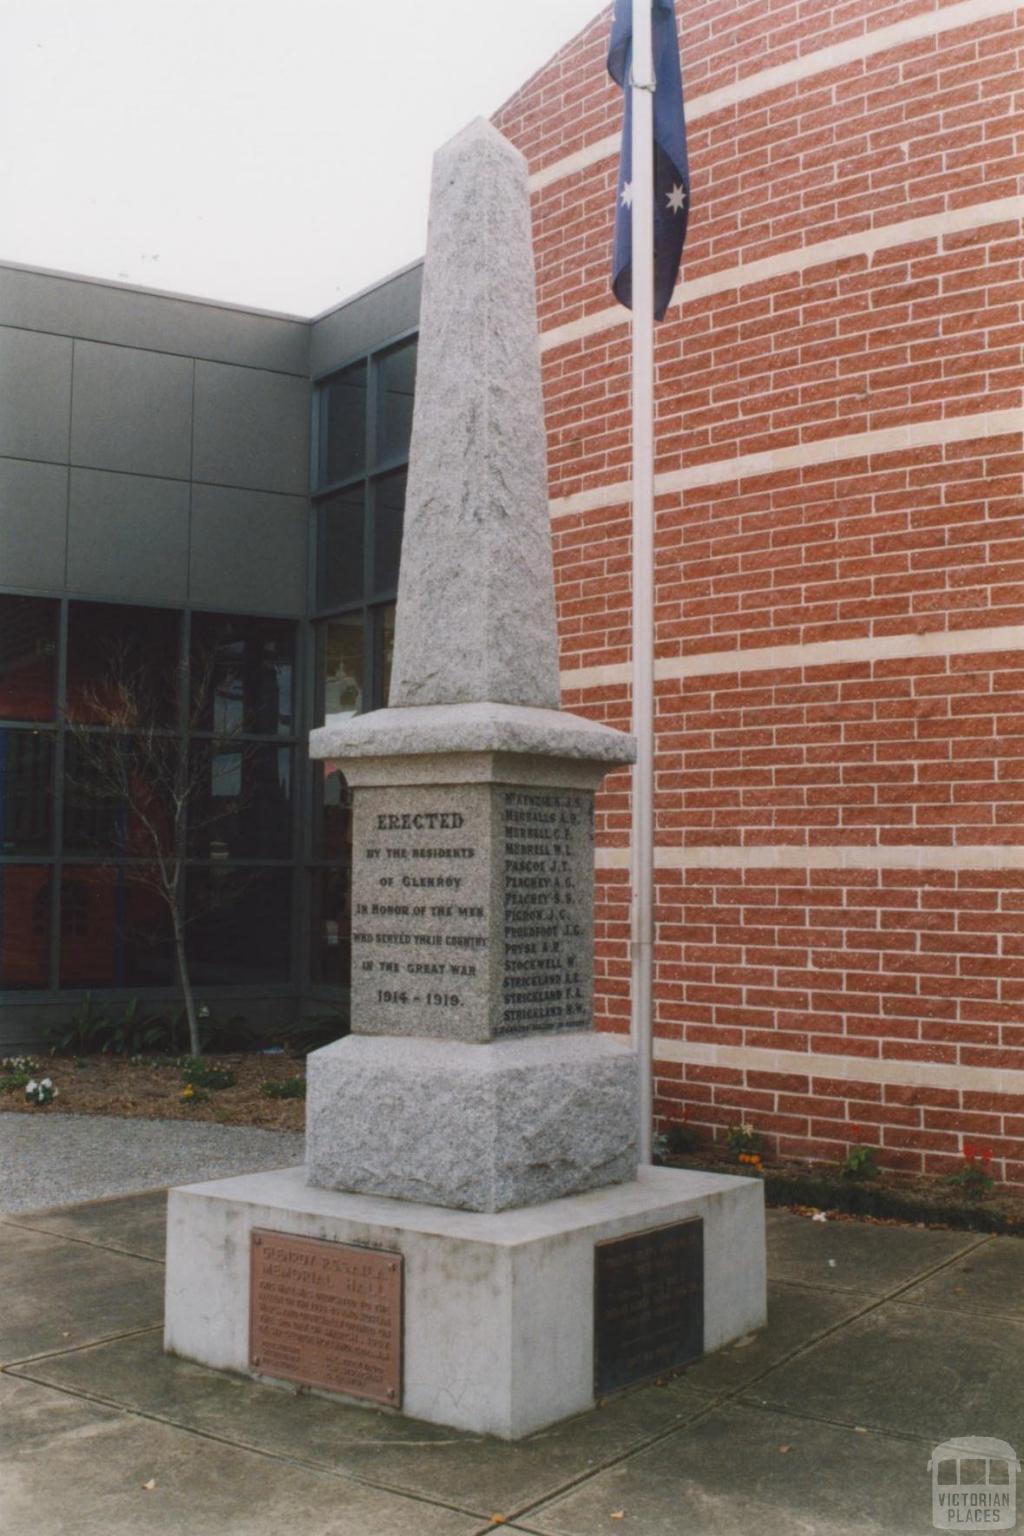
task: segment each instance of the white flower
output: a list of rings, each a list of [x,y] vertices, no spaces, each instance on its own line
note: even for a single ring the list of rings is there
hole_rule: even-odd
[[[26,1085],[25,1092],[27,1096],[31,1096],[38,1088],[38,1084],[33,1080]]]
[[[45,1089],[49,1089],[53,1087],[52,1080],[48,1077],[42,1080],[40,1086]]]

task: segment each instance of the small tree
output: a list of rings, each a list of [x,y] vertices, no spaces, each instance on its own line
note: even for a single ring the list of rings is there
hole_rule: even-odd
[[[127,649],[114,656],[102,680],[79,693],[68,716],[69,760],[65,781],[81,802],[97,808],[104,863],[113,864],[119,855],[144,862],[118,864],[126,880],[154,894],[169,915],[177,973],[188,1024],[190,1053],[197,1058],[203,1051],[186,941],[186,926],[199,912],[185,913],[183,899],[188,837],[223,821],[223,812],[206,807],[208,791],[217,778],[216,757],[230,744],[234,775],[255,750],[254,745],[238,741],[242,725],[220,730],[210,742],[193,740],[203,725],[215,694],[213,657],[191,672],[183,662],[170,678],[156,679]],[[166,713],[168,699],[173,700],[177,718],[171,723]],[[243,796],[235,795],[232,809],[242,809]]]

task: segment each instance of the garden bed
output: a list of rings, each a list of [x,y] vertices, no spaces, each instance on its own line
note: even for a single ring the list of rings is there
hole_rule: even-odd
[[[26,1100],[23,1088],[0,1093],[0,1112],[44,1115],[65,1113],[170,1119],[193,1119],[287,1131],[303,1131],[305,1120],[304,1098],[270,1098],[263,1091],[264,1084],[305,1078],[305,1063],[302,1056],[253,1052],[205,1057],[203,1067],[232,1073],[235,1085],[215,1090],[195,1088],[186,1096],[182,1061],[144,1056],[130,1059],[101,1054],[78,1057],[36,1054],[34,1079],[51,1078],[58,1094],[52,1103],[36,1106]]]
[[[957,1186],[939,1178],[885,1171],[870,1179],[852,1179],[825,1165],[782,1163],[764,1165],[759,1172],[739,1164],[734,1156],[704,1151],[686,1155],[665,1155],[660,1159],[666,1166],[763,1178],[767,1205],[808,1211],[938,1227],[1024,1236],[1024,1191],[998,1186],[980,1198],[965,1195]]]

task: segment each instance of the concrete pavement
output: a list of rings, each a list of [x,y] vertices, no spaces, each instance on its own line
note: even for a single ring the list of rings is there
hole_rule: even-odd
[[[939,1441],[962,1435],[996,1436],[1024,1451],[1024,1244],[1014,1239],[810,1219],[779,1212],[769,1213],[771,1311],[766,1331],[705,1360],[667,1384],[628,1391],[597,1410],[513,1446],[221,1375],[161,1354],[163,1196],[149,1194],[0,1219],[0,1533],[11,1536],[261,1536],[299,1529],[311,1536],[470,1536],[497,1528],[540,1536],[588,1536],[604,1531],[646,1536],[922,1536],[932,1529],[928,1456]]]

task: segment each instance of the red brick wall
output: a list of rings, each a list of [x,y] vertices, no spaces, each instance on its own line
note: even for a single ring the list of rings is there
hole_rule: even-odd
[[[877,1145],[882,1163],[934,1174],[959,1166],[965,1140],[991,1146],[998,1175],[1024,1185],[1024,402],[1019,142],[1024,12],[926,0],[800,0],[768,8],[757,0],[690,0],[679,12],[689,121],[692,204],[682,288],[656,334],[657,462],[657,1116],[688,1119],[713,1136],[746,1119],[783,1155],[838,1161],[857,1141]],[[604,75],[607,10],[495,115],[535,174],[534,225],[565,706],[626,728],[629,720],[630,522],[629,331],[607,287],[621,100]],[[598,1026],[629,1028],[629,778],[615,773],[599,798],[596,945]]]

